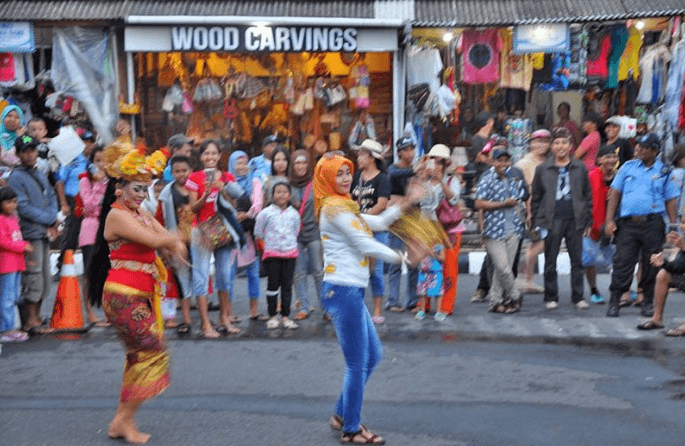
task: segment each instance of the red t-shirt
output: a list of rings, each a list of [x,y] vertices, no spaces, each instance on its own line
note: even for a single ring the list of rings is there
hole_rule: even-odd
[[[592,190],[593,204],[593,221],[591,233],[591,238],[596,241],[598,241],[601,235],[601,228],[605,221],[606,216],[607,198],[609,187],[604,180],[602,171],[598,166],[589,173],[589,182]]]
[[[464,83],[471,84],[480,84],[499,81],[499,67],[501,44],[499,33],[497,29],[488,29],[483,31],[471,30],[463,31],[459,45],[462,52],[462,73]]]
[[[205,221],[214,215],[216,211],[215,203],[220,192],[218,188],[213,187],[204,205],[200,209],[194,221],[194,226]],[[204,184],[206,179],[206,175],[204,170],[201,170],[190,175],[185,185],[186,189],[197,193],[198,198],[204,194],[205,190]],[[235,178],[230,172],[223,172],[219,179],[225,183],[235,182]]]

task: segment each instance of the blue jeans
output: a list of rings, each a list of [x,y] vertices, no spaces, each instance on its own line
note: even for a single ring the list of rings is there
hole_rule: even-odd
[[[365,385],[382,356],[382,346],[371,317],[364,302],[365,289],[361,288],[334,285],[324,281],[322,291],[322,304],[324,308],[331,317],[346,363],[342,390],[336,405],[335,414],[343,418],[343,431],[348,433],[359,431],[360,425],[361,410]]]
[[[10,273],[0,274],[0,332],[9,331],[14,330],[15,324],[15,307],[19,300],[21,283],[22,272],[14,272]]]
[[[397,306],[401,306],[399,297],[400,293],[400,285],[402,266],[401,264],[389,264],[388,285],[389,290],[386,308]],[[407,272],[408,278],[406,307],[416,307],[418,300],[416,293],[417,288],[418,272],[418,268],[409,268]],[[393,234],[389,232],[388,237],[388,246],[392,249],[398,250],[403,248],[403,242]]]
[[[385,292],[385,283],[384,262],[374,258],[374,268],[370,273],[370,283],[373,297],[382,297]],[[374,233],[374,238],[381,243],[388,246],[389,240],[388,241],[389,232],[384,231]]]
[[[299,254],[297,259],[294,280],[296,295],[301,304],[301,308],[308,312],[312,308],[309,299],[308,273],[310,270],[313,274],[317,292],[317,296],[321,297],[323,275],[322,252],[322,245],[320,239],[306,243],[298,242],[298,246]]]
[[[258,258],[252,263],[245,267],[247,278],[249,300],[258,300],[260,293],[260,262]],[[230,296],[231,302],[234,298],[234,292],[235,278],[237,274],[238,266],[238,262],[235,260],[231,266],[229,282],[230,284]]]
[[[199,230],[193,229],[191,233],[192,242],[191,245],[191,254],[193,263],[192,274],[192,284],[193,294],[197,297],[203,297],[208,295],[210,262],[212,254],[214,254],[215,260],[215,276],[214,289],[218,291],[230,291],[231,287],[230,277],[232,248],[228,247],[219,248],[212,252],[199,244]]]

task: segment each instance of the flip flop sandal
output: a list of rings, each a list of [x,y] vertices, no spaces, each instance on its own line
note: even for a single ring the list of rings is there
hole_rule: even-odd
[[[501,303],[499,304],[497,304],[492,307],[491,307],[489,311],[493,313],[503,314],[507,312],[507,307],[505,304]]]
[[[249,316],[249,319],[252,320],[263,321],[268,320],[268,317],[260,313],[257,313],[259,314],[253,316]]]
[[[642,330],[652,330],[663,329],[664,327],[663,325],[655,322],[651,320],[647,320],[637,326],[637,329]]]
[[[220,326],[215,327],[215,328],[220,335],[238,334],[242,332],[241,328],[235,327],[229,328],[229,327],[222,325]]]
[[[176,327],[176,331],[177,335],[182,336],[188,335],[190,334],[192,329],[190,324],[186,323],[181,323]]]
[[[381,437],[368,431],[370,435],[368,438],[363,435],[363,430],[359,429],[358,431],[350,433],[343,433],[340,439],[340,444],[361,444],[384,445],[386,441]],[[356,440],[354,439],[359,437],[363,438],[363,441]]]
[[[671,337],[684,337],[685,335],[685,328],[674,328],[676,329],[671,329],[666,332],[664,336]]]

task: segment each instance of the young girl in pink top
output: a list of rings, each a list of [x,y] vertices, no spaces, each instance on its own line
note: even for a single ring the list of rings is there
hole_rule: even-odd
[[[33,252],[33,246],[28,242],[23,240],[19,224],[19,220],[16,215],[17,205],[17,194],[10,187],[0,188],[0,331],[2,335],[0,339],[3,342],[19,342],[28,340],[28,335],[24,332],[15,329],[15,306],[20,297],[21,277],[21,272],[25,270],[24,252]]]
[[[79,238],[79,245],[82,253],[84,272],[88,271],[94,249],[96,236],[99,224],[99,219],[102,201],[107,187],[107,176],[104,169],[105,165],[103,146],[97,146],[92,149],[89,160],[88,171],[80,175],[79,186],[79,195],[83,205],[83,218]],[[86,307],[88,324],[98,326],[109,326],[107,322],[100,320],[90,304],[85,291],[83,295]],[[83,278],[84,290],[88,290],[88,277],[84,274]]]
[[[264,268],[267,273],[268,282],[266,295],[268,306],[269,319],[267,323],[267,329],[277,329],[282,324],[285,329],[296,329],[300,326],[289,318],[291,306],[292,290],[296,260],[299,254],[297,239],[300,228],[300,213],[290,206],[291,192],[291,186],[286,180],[275,182],[271,190],[272,204],[264,209],[257,215],[254,231],[257,244],[263,251],[262,259]],[[281,322],[276,318],[279,287],[281,300]]]

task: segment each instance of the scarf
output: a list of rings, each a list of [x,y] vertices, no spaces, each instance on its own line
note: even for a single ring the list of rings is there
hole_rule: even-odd
[[[294,174],[294,168],[290,170],[293,172],[290,177],[290,184],[294,187],[301,188],[306,186],[312,179],[312,175],[309,155],[307,151],[301,149],[293,152],[291,160],[292,159],[293,165],[299,157],[304,156],[306,160],[307,164],[307,170],[304,176],[299,177]]]
[[[337,203],[349,208],[354,214],[359,214],[359,207],[351,198],[349,194],[340,194],[336,189],[336,180],[338,172],[343,165],[348,165],[352,173],[353,167],[352,162],[348,159],[338,155],[324,155],[316,165],[314,173],[314,190],[315,212],[318,219],[325,200],[335,199]]]
[[[12,111],[14,111],[18,113],[20,120],[20,127],[24,125],[24,114],[20,107],[13,105],[9,105],[3,109],[2,113],[0,116],[0,144],[4,151],[8,151],[12,149],[14,145],[17,135],[16,131],[9,131],[5,126],[4,122],[7,115]]]
[[[229,156],[228,168],[229,172],[235,176],[236,181],[241,187],[248,196],[251,196],[253,192],[252,180],[252,176],[249,171],[247,175],[238,175],[236,168],[237,160],[242,157],[247,159],[248,155],[242,151],[235,151]]]

